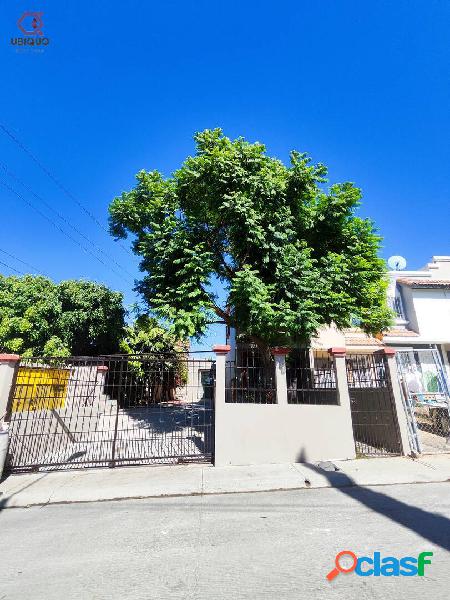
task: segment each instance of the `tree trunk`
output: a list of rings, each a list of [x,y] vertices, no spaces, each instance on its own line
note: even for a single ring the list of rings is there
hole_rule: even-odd
[[[255,344],[257,348],[262,362],[261,367],[262,365],[265,381],[273,376],[273,363],[274,365],[273,357],[270,346],[263,340],[256,336],[249,336],[249,339]]]

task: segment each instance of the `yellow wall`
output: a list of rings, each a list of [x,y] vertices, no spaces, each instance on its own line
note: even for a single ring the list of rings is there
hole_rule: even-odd
[[[16,384],[15,395],[13,402],[12,411],[16,412],[42,410],[48,410],[64,407],[70,373],[70,369],[58,369],[38,367],[20,367],[19,370]]]

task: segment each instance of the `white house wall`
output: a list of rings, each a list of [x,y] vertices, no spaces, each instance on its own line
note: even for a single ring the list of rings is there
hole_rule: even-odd
[[[409,323],[409,328],[416,332],[419,332],[419,325],[417,317],[415,310],[414,299],[411,288],[405,286],[401,286],[401,297],[403,305],[404,310],[406,314],[406,317]]]
[[[406,290],[405,298],[413,302],[413,310],[408,313],[411,328],[419,332],[421,340],[426,340],[432,343],[446,343],[450,341],[450,290],[438,289],[413,289]],[[408,303],[407,310],[411,309]],[[402,292],[406,289],[404,285],[403,288]]]

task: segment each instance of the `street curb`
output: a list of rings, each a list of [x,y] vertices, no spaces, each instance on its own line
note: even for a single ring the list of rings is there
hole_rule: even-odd
[[[134,496],[121,496],[110,498],[87,500],[50,501],[37,503],[33,503],[16,506],[7,506],[0,507],[0,514],[3,510],[10,509],[25,509],[35,507],[45,508],[49,506],[87,504],[113,502],[122,502],[128,500],[162,499],[229,495],[270,493],[296,491],[306,491],[324,489],[357,488],[366,489],[376,487],[387,487],[403,485],[417,485],[450,483],[450,478],[441,480],[433,481],[415,481],[396,483],[378,483],[363,485],[352,483],[338,486],[334,485],[312,486],[307,486],[283,488],[272,488],[253,490],[232,491],[210,492],[192,492],[173,494],[166,494]],[[0,496],[0,505],[2,501]]]

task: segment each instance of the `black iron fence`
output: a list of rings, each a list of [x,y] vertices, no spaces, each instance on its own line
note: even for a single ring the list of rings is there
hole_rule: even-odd
[[[226,362],[225,373],[225,402],[232,403],[272,404],[277,402],[274,359],[270,354],[264,355],[256,348],[251,346],[244,346],[236,348],[235,359]]]
[[[286,358],[287,395],[289,404],[299,404],[332,405],[338,404],[338,397],[336,385],[336,377],[334,361],[332,357],[325,351],[303,348],[305,349],[293,349]]]
[[[163,463],[172,464],[188,462],[211,461],[213,457],[215,361],[209,354],[173,353],[117,356],[21,359],[6,418],[10,423],[9,469],[13,471]],[[347,375],[356,450],[361,455],[400,454],[401,446],[386,357],[378,354],[355,354],[346,357]],[[308,349],[293,349],[286,359],[286,375],[289,404],[338,405],[337,383],[334,360],[327,352]],[[273,404],[277,402],[274,358],[249,345],[237,348],[234,360],[225,362],[225,402],[230,403]]]
[[[113,466],[123,464],[173,463],[211,460],[213,451],[213,417],[214,361],[207,356],[174,353],[170,354],[147,354],[120,356],[21,359],[7,417],[10,422],[10,442],[8,465],[11,470],[74,468],[82,466]]]
[[[382,354],[371,353],[347,355],[346,359],[347,375],[356,452],[361,456],[392,455],[401,454],[401,443],[388,367],[386,357]]]
[[[288,394],[288,403],[293,404],[321,404],[328,405],[338,404],[335,369],[333,360],[326,351],[314,350],[306,349],[292,349],[286,359],[286,371]],[[244,346],[236,349],[235,360],[226,362],[226,402],[233,403],[273,404],[277,402],[274,358],[270,355],[263,355],[257,348],[250,346]]]

